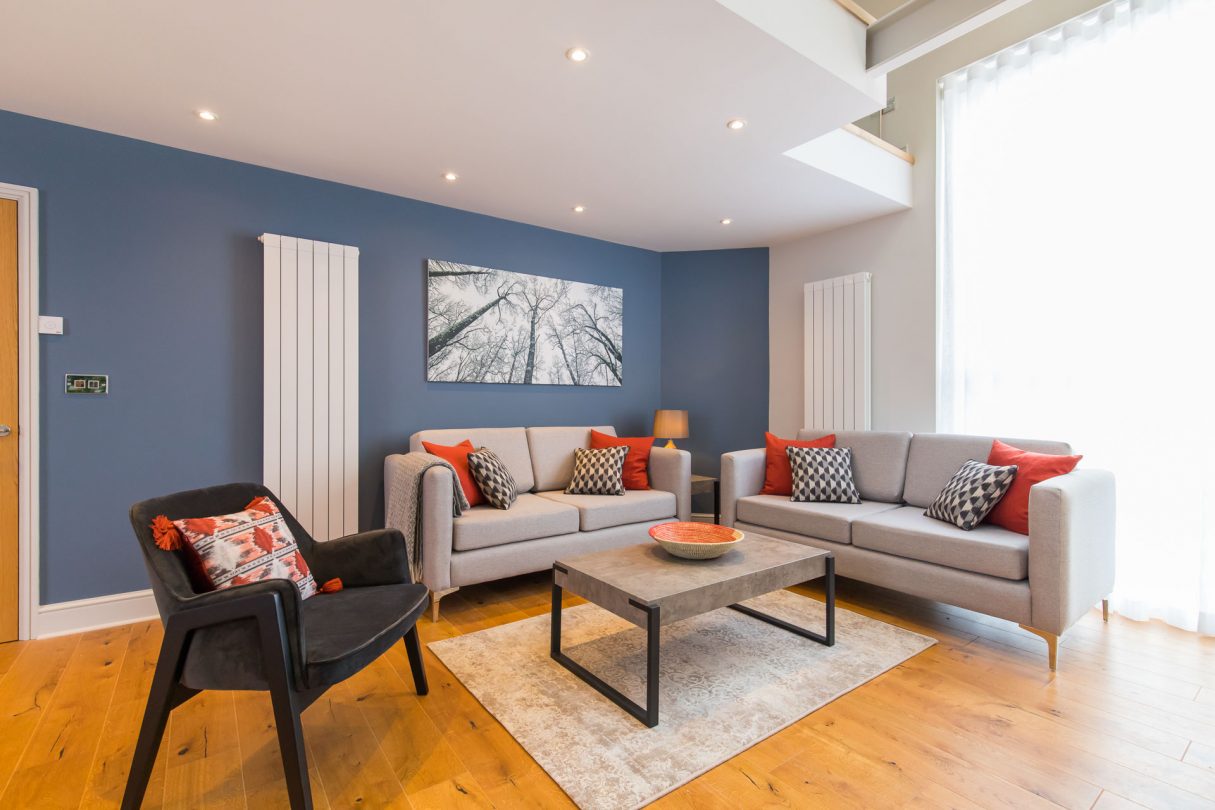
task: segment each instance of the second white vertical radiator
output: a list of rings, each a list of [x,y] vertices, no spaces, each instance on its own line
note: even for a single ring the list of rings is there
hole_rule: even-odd
[[[871,273],[858,273],[805,284],[804,291],[804,428],[827,430],[868,430],[871,426],[870,394],[871,340]]]
[[[358,531],[358,248],[270,234],[261,236],[264,250],[264,447],[263,480],[315,539],[323,541]]]

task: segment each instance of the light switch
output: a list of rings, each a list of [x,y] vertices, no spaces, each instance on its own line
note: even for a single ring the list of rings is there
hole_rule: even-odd
[[[65,392],[71,394],[86,394],[103,395],[108,394],[108,375],[96,374],[79,374],[67,373],[65,377]]]
[[[39,334],[63,335],[64,331],[64,319],[60,316],[49,316],[41,315],[38,320]]]

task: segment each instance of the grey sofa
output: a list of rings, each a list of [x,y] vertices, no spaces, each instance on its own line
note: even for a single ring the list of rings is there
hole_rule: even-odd
[[[457,518],[452,518],[452,476],[448,470],[434,466],[423,476],[421,509],[422,581],[430,589],[433,621],[438,619],[440,599],[459,587],[550,568],[558,557],[647,542],[649,528],[657,523],[690,519],[690,454],[685,451],[653,447],[648,465],[651,490],[628,490],[624,496],[568,495],[563,492],[573,473],[575,449],[589,447],[591,427],[520,427],[428,430],[413,434],[410,439],[410,453],[422,452],[422,441],[452,446],[466,439],[493,450],[509,468],[520,494],[511,509],[500,510],[486,504],[474,507]],[[401,499],[397,478],[404,474],[400,455],[386,458],[385,473],[387,527],[400,529],[407,511]],[[593,429],[616,436],[611,425]]]
[[[1055,670],[1058,636],[1100,600],[1108,617],[1107,597],[1113,586],[1115,489],[1112,473],[1082,467],[1031,488],[1029,537],[986,523],[968,532],[922,514],[966,459],[986,461],[993,437],[891,432],[836,432],[836,446],[851,449],[854,478],[862,504],[794,503],[786,496],[760,495],[766,471],[764,448],[723,454],[721,477],[722,523],[831,550],[840,575],[1013,621],[1047,641],[1050,669]],[[1003,438],[1010,445],[1041,454],[1071,454],[1067,443]],[[803,430],[798,439],[815,439],[826,432]]]

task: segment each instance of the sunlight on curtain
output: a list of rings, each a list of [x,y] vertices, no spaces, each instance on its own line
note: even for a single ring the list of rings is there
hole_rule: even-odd
[[[938,428],[944,431],[1067,440],[1086,458],[1081,464],[1115,471],[1118,491],[1118,544],[1114,609],[1134,619],[1159,618],[1179,627],[1215,634],[1215,260],[1211,242],[1215,227],[1215,106],[1211,102],[1210,36],[1215,29],[1213,0],[1119,0],[943,79],[940,94],[940,174]]]

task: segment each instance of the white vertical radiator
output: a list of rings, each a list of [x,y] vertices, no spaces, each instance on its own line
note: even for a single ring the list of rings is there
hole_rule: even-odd
[[[261,238],[264,250],[264,447],[263,480],[315,539],[322,541],[358,531],[358,248],[265,233]]]
[[[806,428],[828,430],[869,430],[871,425],[870,396],[871,338],[871,273],[859,273],[805,284],[804,291],[804,424]]]

